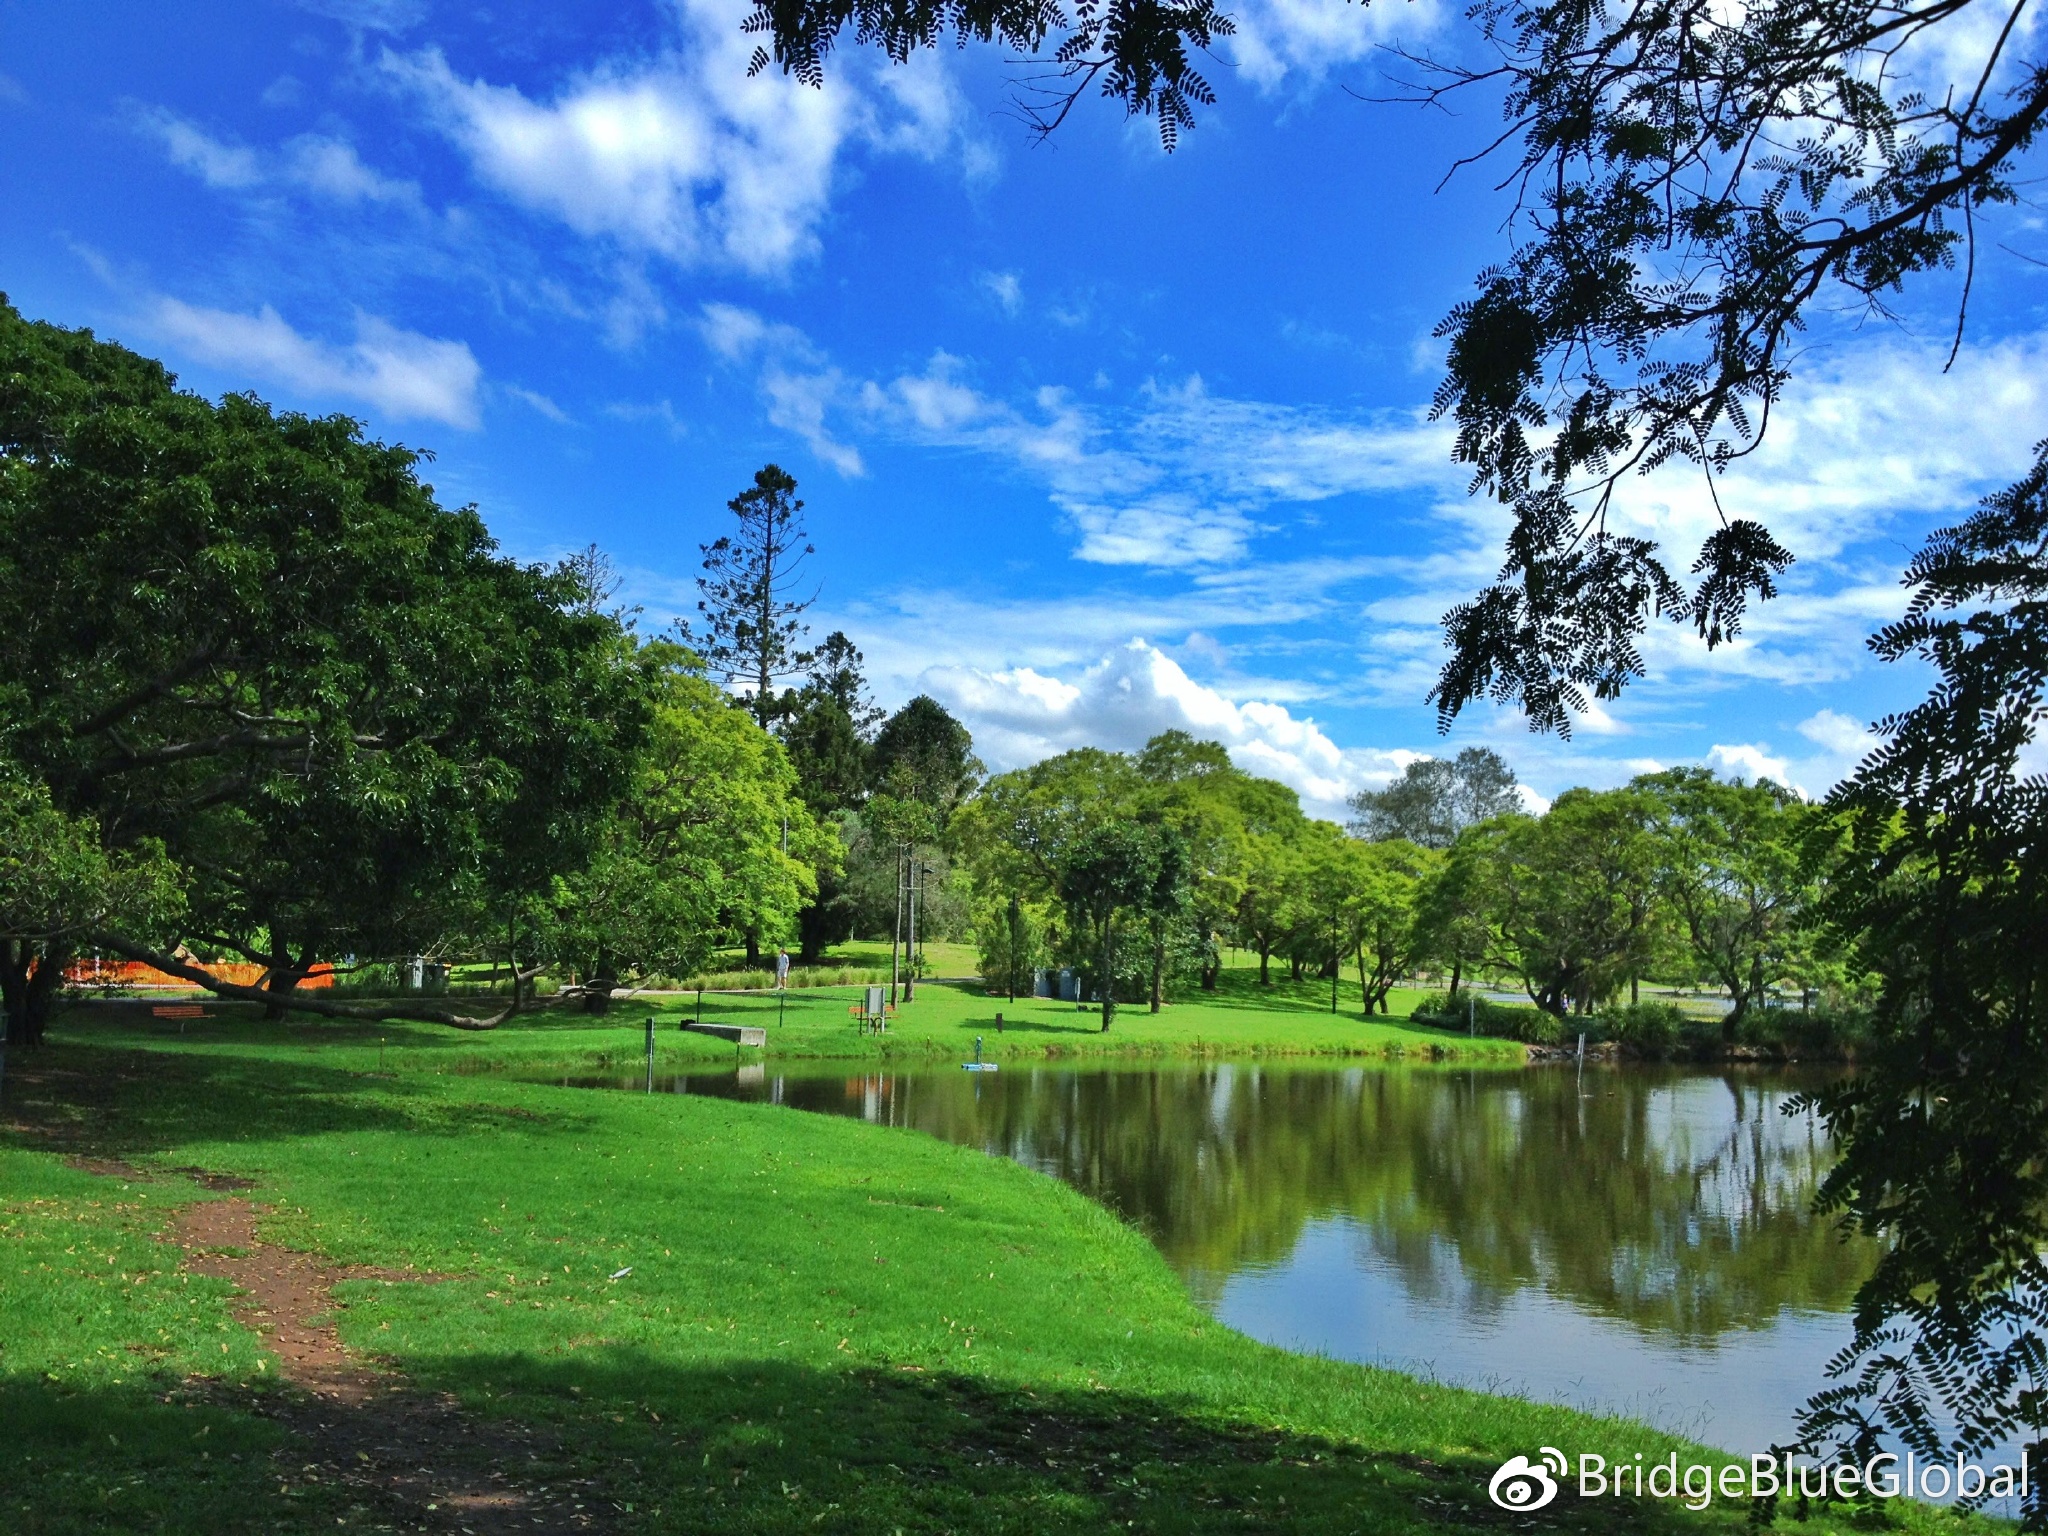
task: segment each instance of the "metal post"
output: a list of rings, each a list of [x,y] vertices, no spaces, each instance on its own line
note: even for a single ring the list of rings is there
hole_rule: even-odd
[[[1330,1012],[1334,1015],[1339,1011],[1339,984],[1341,976],[1341,957],[1338,952],[1336,925],[1333,921],[1332,934],[1333,968]]]
[[[892,932],[892,942],[890,1004],[894,1005],[898,998],[899,972],[898,958],[902,939],[904,894],[904,847],[899,843],[898,852],[898,885],[894,928]]]
[[[908,974],[904,994],[906,1002],[914,1000],[918,966],[917,927],[920,861],[915,857],[914,848],[908,859],[908,914],[906,952]]]

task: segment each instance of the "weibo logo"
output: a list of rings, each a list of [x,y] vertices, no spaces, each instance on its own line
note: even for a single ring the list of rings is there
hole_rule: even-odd
[[[1540,1448],[1540,1460],[1533,1462],[1526,1456],[1515,1456],[1503,1463],[1493,1476],[1488,1487],[1489,1498],[1499,1507],[1521,1513],[1541,1509],[1553,1501],[1559,1491],[1556,1478],[1566,1475],[1568,1464],[1566,1456],[1554,1447]]]

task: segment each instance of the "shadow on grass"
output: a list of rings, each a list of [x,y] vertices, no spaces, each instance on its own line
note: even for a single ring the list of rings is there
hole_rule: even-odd
[[[347,1507],[316,1488],[282,1496],[273,1456],[288,1440],[278,1428],[252,1412],[184,1397],[173,1382],[142,1375],[120,1386],[75,1387],[41,1378],[0,1376],[0,1423],[7,1426],[7,1452],[0,1459],[0,1528],[16,1536],[82,1536],[86,1533],[145,1531],[173,1536],[260,1536],[291,1529],[334,1528]]]
[[[339,1131],[401,1131],[424,1135],[464,1136],[515,1128],[532,1113],[483,1101],[456,1099],[433,1091],[430,1079],[377,1077],[339,1069],[239,1055],[109,1048],[56,1041],[10,1058],[0,1109],[0,1138],[27,1148],[119,1159],[142,1157],[196,1142],[257,1142]],[[550,1132],[572,1131],[589,1117],[556,1111],[547,1116]]]
[[[1161,1532],[1527,1529],[1531,1520],[1494,1507],[1485,1492],[1498,1458],[1376,1455],[1346,1442],[1264,1429],[1181,1412],[1168,1400],[1106,1391],[1033,1391],[972,1377],[857,1367],[833,1371],[780,1362],[734,1361],[722,1369],[682,1369],[623,1346],[597,1345],[558,1357],[456,1358],[434,1362],[429,1385],[456,1391],[490,1413],[557,1421],[565,1444],[581,1444],[612,1499],[633,1505],[651,1530],[922,1532]],[[1645,1501],[1579,1501],[1569,1488],[1541,1524],[1564,1530],[1697,1531],[1700,1523]]]

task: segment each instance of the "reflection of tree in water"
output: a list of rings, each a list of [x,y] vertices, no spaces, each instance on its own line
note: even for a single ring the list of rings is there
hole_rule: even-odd
[[[1532,1284],[1639,1327],[1693,1342],[1768,1322],[1785,1309],[1842,1309],[1871,1261],[1868,1245],[1846,1243],[1809,1207],[1827,1153],[1817,1127],[1779,1112],[1791,1086],[1785,1074],[1708,1074],[1648,1069],[1503,1073],[1289,1070],[1222,1065],[1179,1071],[1009,1071],[980,1083],[934,1074],[789,1085],[791,1103],[828,1093],[852,1111],[1008,1155],[1057,1175],[1139,1222],[1200,1291],[1247,1267],[1285,1260],[1312,1218],[1348,1218],[1376,1260],[1394,1266],[1412,1289],[1485,1310]]]

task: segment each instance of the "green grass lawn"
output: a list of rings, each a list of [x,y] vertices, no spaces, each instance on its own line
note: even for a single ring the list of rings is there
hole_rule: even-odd
[[[171,1202],[201,1197],[178,1177],[135,1186],[63,1167],[60,1150],[242,1175],[273,1210],[264,1238],[352,1263],[415,1267],[455,1277],[435,1286],[345,1285],[342,1337],[479,1416],[553,1426],[634,1532],[1443,1531],[1515,1523],[1485,1501],[1485,1481],[1502,1458],[1547,1444],[1655,1459],[1681,1444],[1645,1428],[1265,1348],[1207,1319],[1145,1239],[1081,1196],[1019,1166],[920,1136],[822,1116],[687,1096],[635,1096],[423,1071],[367,1072],[366,1046],[310,1032],[120,1045],[106,1026],[70,1021],[34,1063],[42,1083],[91,1083],[91,1093],[12,1083],[0,1195],[0,1392],[10,1449],[0,1460],[0,1528],[40,1533],[332,1531],[350,1515],[270,1477],[273,1430],[233,1405],[237,1393],[275,1389],[251,1336],[228,1316],[220,1285],[178,1276],[175,1252],[151,1238]],[[1552,1528],[1615,1531],[1737,1529],[1741,1509],[1696,1516],[1635,1498],[1581,1504],[1569,1493],[1541,1518]],[[190,1406],[172,1387],[201,1373],[219,1383],[213,1407]],[[955,1021],[984,1005],[953,994]]]
[[[932,1061],[969,1059],[977,1037],[991,1059],[1316,1056],[1521,1063],[1525,1049],[1517,1043],[1414,1025],[1404,1016],[1422,993],[1395,992],[1391,1014],[1364,1019],[1356,983],[1340,984],[1339,1013],[1330,1013],[1328,982],[1279,982],[1262,989],[1251,970],[1233,968],[1215,993],[1191,992],[1154,1015],[1141,1005],[1120,1007],[1110,1032],[1101,1031],[1098,1009],[1044,999],[990,997],[977,984],[923,983],[914,1000],[901,1003],[883,1035],[863,1034],[848,1009],[857,1008],[862,988],[794,988],[784,993],[704,994],[701,1016],[707,1021],[763,1025],[768,1031],[767,1057],[774,1060]],[[645,1067],[645,1020],[655,1017],[658,1071],[734,1060],[734,1046],[676,1028],[681,1018],[698,1014],[694,996],[622,1000],[600,1017],[561,1007],[516,1018],[487,1036],[404,1022],[369,1025],[306,1018],[264,1025],[243,1005],[209,1004],[210,1019],[188,1023],[153,1020],[146,1004],[93,1002],[71,1010],[72,1026],[103,1040],[175,1050],[234,1045],[241,1050],[296,1049],[319,1042],[328,1061],[352,1070],[504,1071],[558,1076],[603,1075]]]

